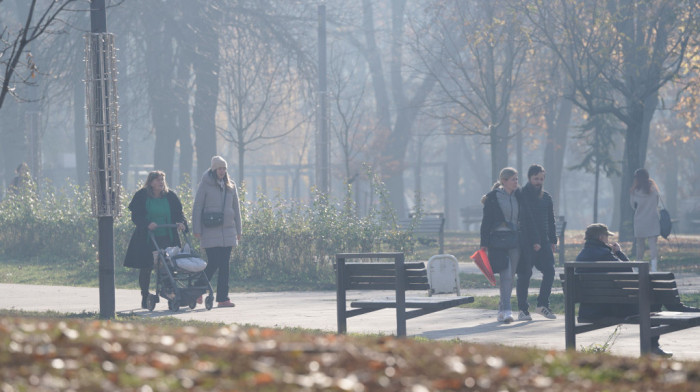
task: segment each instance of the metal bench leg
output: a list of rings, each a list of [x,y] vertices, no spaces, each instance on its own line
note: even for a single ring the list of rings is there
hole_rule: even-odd
[[[337,318],[338,334],[345,334],[347,331],[346,300],[346,291],[344,285],[344,280],[345,258],[337,258],[336,269],[337,267]]]

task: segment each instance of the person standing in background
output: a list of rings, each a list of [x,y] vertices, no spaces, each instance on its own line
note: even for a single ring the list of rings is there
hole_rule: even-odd
[[[16,175],[13,179],[11,184],[10,189],[13,193],[18,194],[22,193],[23,191],[31,189],[32,185],[32,179],[30,173],[30,169],[27,163],[23,162],[16,167]]]
[[[657,267],[659,255],[658,248],[658,237],[660,234],[660,217],[658,207],[660,198],[658,185],[651,179],[647,170],[643,168],[639,168],[634,173],[633,187],[630,190],[630,203],[634,211],[634,233],[636,248],[636,261],[642,261],[647,243],[648,244],[651,262],[650,271],[657,271]]]
[[[236,184],[227,174],[227,162],[220,156],[214,156],[211,160],[211,166],[204,174],[199,184],[195,195],[192,214],[192,221],[194,236],[200,240],[201,247],[205,249],[208,263],[204,272],[210,281],[214,274],[218,272],[216,298],[219,307],[235,307],[229,297],[229,265],[232,248],[238,245],[241,239],[242,227],[239,199]],[[201,216],[206,212],[211,213],[223,212],[222,222],[213,226],[207,226]],[[201,295],[197,302],[202,303]]]

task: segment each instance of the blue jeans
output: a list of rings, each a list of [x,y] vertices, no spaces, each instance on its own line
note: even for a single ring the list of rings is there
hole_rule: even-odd
[[[547,243],[542,245],[539,251],[535,251],[531,248],[524,250],[519,264],[516,288],[516,293],[519,310],[527,311],[529,307],[528,300],[528,293],[533,266],[539,270],[543,276],[537,301],[537,307],[545,307],[549,308],[549,300],[551,293],[555,273],[554,262],[554,256],[552,251],[551,244]]]
[[[511,300],[513,284],[513,278],[519,262],[520,256],[520,252],[519,248],[516,248],[508,250],[508,265],[506,269],[502,270],[499,274],[500,292],[499,311],[511,311]]]

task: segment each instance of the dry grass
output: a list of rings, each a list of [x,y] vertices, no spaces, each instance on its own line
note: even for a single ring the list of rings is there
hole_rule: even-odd
[[[560,352],[456,342],[441,342],[385,337],[338,336],[303,332],[215,325],[173,326],[132,320],[111,322],[77,318],[53,318],[4,315],[0,320],[0,391],[55,391],[64,390],[143,391],[147,390],[238,391],[444,391],[470,390],[489,391],[668,391],[680,392],[695,390],[700,380],[700,364],[648,358],[637,359],[570,352]]]

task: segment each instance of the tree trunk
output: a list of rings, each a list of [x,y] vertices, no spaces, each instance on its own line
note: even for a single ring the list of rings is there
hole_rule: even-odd
[[[175,93],[175,102],[177,110],[175,132],[179,141],[179,184],[183,184],[189,181],[190,185],[197,180],[191,178],[192,174],[194,148],[190,132],[191,128],[190,121],[189,101],[190,95],[187,87],[190,75],[190,63],[185,61],[188,55],[194,55],[192,51],[188,51],[187,55],[182,56],[182,51],[180,51],[179,62],[177,69],[177,78],[173,89]],[[197,172],[196,176],[200,175]],[[180,45],[185,46],[181,43]]]
[[[678,203],[676,190],[678,189],[679,185],[678,177],[679,169],[679,159],[677,146],[673,143],[667,143],[666,154],[665,170],[663,182],[664,189],[661,196],[665,206],[672,216],[679,217],[677,205]]]
[[[196,37],[197,56],[193,62],[196,88],[195,97],[195,102],[192,116],[195,135],[195,145],[197,161],[197,173],[202,173],[209,167],[211,157],[217,154],[216,137],[216,125],[215,120],[219,91],[219,42],[215,27],[218,19],[212,18],[209,22],[205,21],[211,10],[207,8],[200,11],[200,19],[203,19]]]
[[[620,236],[620,240],[627,241],[633,239],[633,218],[634,212],[629,203],[628,197],[625,197],[632,185],[634,171],[645,166],[647,149],[651,120],[658,102],[658,94],[651,94],[641,103],[628,102],[630,109],[629,122],[627,126],[625,141],[625,149],[623,155],[623,164],[621,188],[622,196],[619,201],[620,213],[620,221],[619,226]]]
[[[151,117],[155,134],[154,159],[154,169],[164,171],[167,175],[172,173],[174,158],[174,153],[178,135],[175,131],[177,117],[175,95],[171,82],[174,77],[174,67],[175,62],[170,33],[160,24],[146,21],[147,28],[145,41],[146,45],[146,69],[148,77],[148,86],[147,90],[150,98]]]
[[[559,202],[561,191],[562,177],[564,170],[564,158],[566,150],[568,132],[571,120],[573,105],[572,100],[561,98],[556,101],[558,101],[556,113],[550,113],[545,115],[555,117],[554,121],[547,121],[548,126],[547,129],[546,142],[544,154],[544,166],[547,173],[546,179],[547,183],[546,188],[553,200],[555,215],[560,215],[560,206]]]
[[[24,117],[18,105],[14,98],[5,101],[2,112],[0,111],[2,139],[2,153],[4,170],[4,174],[6,189],[11,183],[15,175],[15,171],[18,165],[27,160],[27,146],[23,122],[19,119]]]
[[[459,184],[460,180],[459,171],[459,165],[462,159],[460,149],[459,136],[447,135],[446,140],[447,144],[446,149],[446,154],[447,160],[445,164],[445,214],[446,222],[445,220],[446,229],[453,230],[459,229],[460,225],[460,219],[459,210],[461,204],[459,198]]]
[[[244,181],[245,177],[245,151],[246,151],[244,143],[237,143],[238,161],[238,176],[237,183],[240,184]],[[244,140],[243,138],[244,134],[242,130],[239,130],[238,140]]]
[[[505,114],[503,119],[498,126],[492,128],[491,133],[491,168],[493,182],[498,181],[500,170],[508,166],[509,165],[508,154],[509,115]]]
[[[381,58],[376,42],[372,4],[371,0],[363,0],[363,26],[366,40],[368,65],[371,73],[375,96],[379,132],[386,132],[387,138],[383,147],[382,175],[385,181],[389,196],[398,216],[402,217],[406,215],[406,208],[404,196],[404,160],[408,142],[413,132],[413,125],[418,113],[417,108],[421,107],[436,82],[435,77],[427,76],[416,89],[413,98],[408,99],[405,94],[405,88],[401,71],[403,66],[402,57],[402,46],[404,22],[404,11],[406,0],[392,0],[392,32],[390,78],[396,116],[393,128],[391,122],[389,92],[383,73]]]

